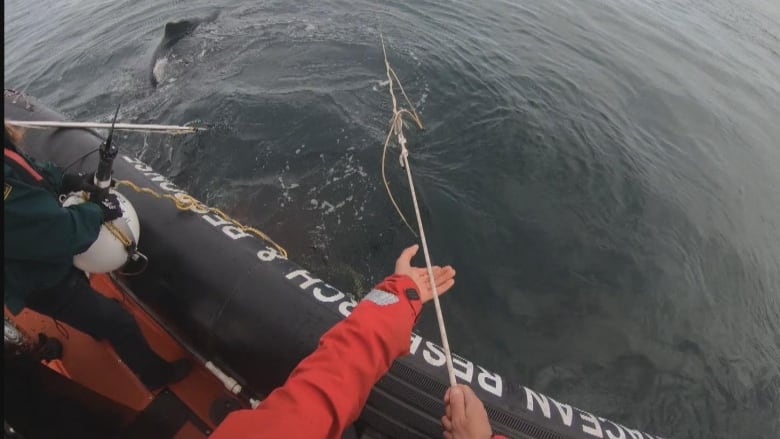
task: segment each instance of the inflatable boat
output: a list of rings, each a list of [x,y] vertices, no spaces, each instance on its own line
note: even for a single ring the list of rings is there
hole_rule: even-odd
[[[288,259],[280,247],[220,212],[197,202],[184,209],[176,200],[193,200],[184,191],[139,159],[120,153],[114,163],[114,178],[131,183],[116,187],[134,206],[140,221],[139,249],[149,260],[143,272],[132,275],[117,273],[90,275],[91,284],[101,293],[119,300],[137,319],[154,349],[170,359],[188,355],[197,364],[188,378],[157,391],[150,393],[118,359],[111,347],[28,309],[16,316],[5,311],[5,437],[83,437],[206,438],[231,410],[256,406],[271,391],[280,385],[300,360],[314,350],[321,335],[358,305],[356,297],[335,287]],[[522,439],[653,439],[657,437],[613,422],[515,383],[485,366],[456,355],[453,360],[457,381],[470,385],[485,404],[495,433]],[[448,382],[443,349],[436,343],[413,333],[410,342],[410,355],[399,359],[374,388],[358,421],[344,436],[374,438],[437,438],[443,436],[439,420],[445,411],[442,401]],[[22,146],[32,157],[70,167],[70,171],[93,172],[97,165],[95,151],[104,139],[93,130],[61,129],[27,129]],[[4,115],[9,120],[63,121],[64,117],[23,92],[4,91]]]

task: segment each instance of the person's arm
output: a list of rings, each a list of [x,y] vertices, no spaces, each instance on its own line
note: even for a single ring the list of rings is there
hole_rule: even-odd
[[[55,197],[45,189],[11,181],[5,181],[10,190],[4,201],[4,229],[5,235],[4,244],[5,256],[20,260],[44,260],[75,255],[84,251],[97,239],[103,220],[103,211],[97,204],[89,202],[65,208],[61,207]]]
[[[416,246],[406,250],[396,264],[396,274],[387,278],[368,294],[347,318],[337,324],[323,335],[316,351],[304,359],[293,371],[284,386],[275,390],[255,410],[241,410],[229,414],[212,435],[212,439],[267,438],[339,438],[345,429],[356,420],[368,397],[370,390],[397,357],[409,352],[412,327],[423,303],[432,298],[427,275],[408,264],[416,250]],[[438,292],[444,293],[454,284],[452,267],[436,267],[434,274]]]

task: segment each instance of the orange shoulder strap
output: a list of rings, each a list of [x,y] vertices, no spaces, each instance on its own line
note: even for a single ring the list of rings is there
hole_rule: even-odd
[[[25,171],[38,182],[43,181],[43,177],[28,163],[26,159],[16,152],[11,150],[8,148],[4,148],[4,157],[10,160],[12,165],[15,165]]]

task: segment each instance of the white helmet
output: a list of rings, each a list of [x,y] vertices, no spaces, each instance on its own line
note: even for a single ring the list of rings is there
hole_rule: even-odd
[[[121,217],[102,225],[97,240],[84,252],[74,256],[74,266],[88,273],[104,273],[116,270],[123,266],[131,255],[130,251],[134,251],[140,237],[140,223],[135,210],[132,205],[126,197],[113,189],[109,189],[111,193],[116,195],[123,213]],[[69,195],[63,203],[63,207],[80,204],[86,201],[80,191]]]

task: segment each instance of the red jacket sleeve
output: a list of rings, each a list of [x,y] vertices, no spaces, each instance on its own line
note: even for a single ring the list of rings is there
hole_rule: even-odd
[[[373,386],[388,370],[396,358],[409,352],[412,328],[422,305],[415,291],[407,297],[406,291],[417,287],[408,276],[394,275],[382,281],[353,311],[351,315],[333,327],[321,337],[318,348],[298,364],[282,387],[275,389],[255,410],[241,410],[230,413],[213,433],[211,439],[272,438],[339,438],[344,430],[357,419]]]

